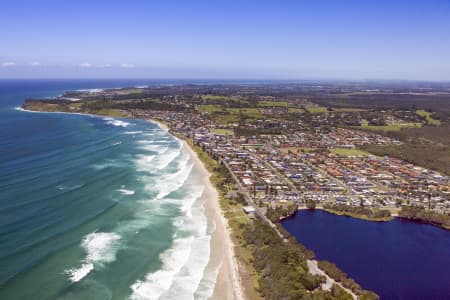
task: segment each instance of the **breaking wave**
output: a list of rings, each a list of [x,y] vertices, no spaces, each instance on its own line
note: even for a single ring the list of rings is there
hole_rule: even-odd
[[[181,201],[180,209],[183,214],[174,221],[174,225],[176,229],[172,246],[160,255],[162,264],[162,268],[154,272],[147,274],[144,279],[136,281],[131,287],[132,293],[129,298],[133,300],[156,299],[172,299],[183,298],[192,299],[195,295],[199,296],[204,295],[211,295],[214,286],[217,273],[213,270],[212,274],[206,274],[205,270],[209,261],[210,253],[210,235],[207,230],[207,220],[203,210],[203,206],[197,201],[203,192],[202,186],[192,186],[190,196]]]
[[[84,258],[80,267],[71,269],[64,271],[72,282],[78,282],[90,273],[96,267],[102,267],[106,263],[111,262],[115,260],[116,253],[119,247],[118,241],[122,238],[118,234],[114,233],[98,232],[94,232],[87,235],[83,240],[81,245],[86,253],[86,257]]]
[[[124,188],[120,189],[115,190],[119,192],[123,195],[134,195],[135,193],[135,191],[131,190],[123,189]]]
[[[106,123],[106,124],[121,127],[126,127],[130,125],[131,123],[123,121],[124,120],[119,120],[108,117],[102,119],[107,122]]]
[[[81,244],[85,256],[72,268],[65,270],[65,274],[72,283],[79,282],[88,277],[95,280],[98,271],[105,271],[116,264],[106,265],[115,261],[118,251],[125,251],[135,243],[135,238],[153,226],[160,226],[159,219],[166,218],[164,222],[173,229],[173,235],[166,238],[170,240],[170,246],[162,252],[156,252],[162,266],[157,270],[133,279],[129,299],[161,299],[198,298],[205,299],[211,297],[214,289],[219,267],[210,268],[209,264],[211,251],[210,247],[212,230],[209,228],[203,205],[199,200],[203,193],[205,187],[198,183],[193,163],[183,144],[156,130],[155,135],[150,137],[133,141],[135,151],[131,159],[137,173],[135,179],[145,185],[134,188],[132,183],[116,186],[115,192],[124,196],[120,203],[132,209],[131,214],[106,232],[92,232],[84,237]],[[107,160],[90,166],[98,170],[113,167],[126,166],[122,160]],[[127,127],[112,123],[118,121],[110,118],[104,118],[107,123],[116,126]],[[131,132],[127,134],[136,134],[141,138],[149,132]],[[128,144],[124,138],[124,145]]]

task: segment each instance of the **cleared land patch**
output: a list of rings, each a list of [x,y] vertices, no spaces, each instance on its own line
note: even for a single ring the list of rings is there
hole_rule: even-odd
[[[328,112],[328,109],[326,107],[320,106],[307,106],[306,109],[308,112],[313,113],[324,113]]]
[[[226,129],[214,128],[216,129],[212,129],[211,131],[213,134],[217,134],[230,136],[234,135],[234,130],[230,129]]]
[[[343,156],[367,156],[372,155],[368,152],[363,150],[357,149],[352,149],[336,148],[332,148],[331,150],[330,148],[330,153]]]
[[[416,110],[416,114],[421,115],[419,116],[425,117],[428,123],[428,124],[437,126],[441,125],[441,123],[440,121],[433,118],[432,117],[430,112],[423,110]]]
[[[290,104],[288,102],[284,101],[261,101],[257,103],[258,108],[259,107],[286,107]]]

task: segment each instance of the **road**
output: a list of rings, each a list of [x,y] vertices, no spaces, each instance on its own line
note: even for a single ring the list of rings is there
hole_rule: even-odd
[[[239,190],[244,196],[245,200],[247,204],[255,208],[256,212],[257,215],[272,228],[274,229],[277,234],[282,240],[286,240],[284,236],[273,223],[272,221],[267,218],[263,212],[256,204],[248,195],[248,194],[242,186],[241,182],[239,180],[229,166],[224,160],[221,160],[221,161],[227,169],[230,174],[237,185]]]
[[[353,297],[353,299],[358,299],[357,295],[352,292],[352,291],[345,287],[340,283],[335,281],[334,279],[329,276],[322,270],[318,267],[318,265],[317,261],[313,260],[307,260],[307,264],[311,274],[314,275],[321,275],[325,277],[326,277],[326,282],[322,284],[322,289],[325,290],[330,290],[333,284],[337,285],[343,289]]]
[[[273,222],[269,220],[258,206],[254,202],[245,190],[239,180],[229,166],[224,160],[219,160],[227,169],[229,173],[232,177],[238,187],[239,192],[243,193],[246,203],[254,207],[258,216],[262,220],[268,224],[277,234],[283,241],[288,242],[288,241],[284,236],[273,223]],[[346,288],[329,276],[322,270],[318,266],[317,261],[313,260],[307,260],[309,271],[312,275],[321,275],[325,277],[327,281],[320,287],[324,290],[328,290],[331,289],[332,285],[335,284],[339,286],[343,289],[353,297],[354,300],[359,298],[350,290]],[[273,166],[268,165],[273,169]]]

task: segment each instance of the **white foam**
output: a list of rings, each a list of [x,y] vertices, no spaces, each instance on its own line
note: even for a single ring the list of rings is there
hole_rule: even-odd
[[[117,161],[113,160],[109,160],[103,163],[100,163],[91,165],[91,167],[97,170],[102,170],[106,168],[115,167],[122,167],[123,165],[123,164]]]
[[[108,120],[106,123],[106,124],[115,126],[120,127],[126,127],[130,125],[130,124],[131,123],[120,120]]]
[[[192,186],[190,187],[194,190],[189,194],[189,196],[184,199],[182,203],[181,210],[188,218],[192,218],[192,209],[195,202],[203,193],[205,187],[203,186]]]
[[[159,193],[157,197],[155,198],[160,199],[161,199],[182,187],[191,172],[193,165],[192,163],[181,170],[173,174],[171,174],[170,178],[169,178],[165,180],[161,180],[160,184]]]
[[[115,233],[98,232],[94,232],[86,235],[81,244],[86,253],[86,257],[83,259],[81,267],[77,268],[73,268],[65,271],[71,281],[75,282],[79,281],[89,274],[96,266],[101,267],[106,263],[114,261],[119,247],[119,241],[122,237]]]
[[[84,239],[82,243],[83,248],[87,251],[87,260],[92,262],[103,263],[110,262],[115,260],[115,255],[118,248],[118,244],[117,241],[121,238],[118,234],[114,233],[98,232],[94,232],[87,235]]]
[[[158,154],[162,154],[168,151],[169,148],[168,147],[164,145],[159,145],[151,144],[139,143],[141,144],[145,144],[139,147],[139,149],[140,149],[153,152],[157,152]]]
[[[181,155],[181,149],[177,149],[176,151],[170,151],[168,152],[163,155],[158,156],[156,161],[155,162],[155,168],[160,170],[165,168],[174,160]]]
[[[65,271],[65,272],[69,277],[70,281],[74,282],[78,282],[79,281],[90,273],[94,268],[93,264],[91,263],[85,263],[87,264],[83,264],[80,268],[74,269],[70,269]]]
[[[82,100],[78,98],[63,97],[59,98],[63,100],[68,100],[74,102]]]
[[[155,157],[155,155],[147,155],[139,154],[141,155],[137,155],[137,159],[135,159],[134,163],[135,163],[137,171],[144,172],[151,172],[153,166],[152,162]]]
[[[130,299],[134,300],[153,299],[193,299],[195,295],[211,294],[215,284],[216,273],[206,276],[206,267],[209,261],[210,253],[210,236],[207,231],[207,220],[202,207],[196,200],[202,194],[203,190],[197,186],[192,186],[188,197],[185,197],[182,202],[182,208],[183,214],[174,221],[176,231],[173,236],[175,239],[171,248],[162,253],[160,257],[163,265],[161,269],[155,272],[147,274],[143,280],[138,280],[131,286],[132,292]],[[201,283],[201,291],[198,292]],[[190,216],[192,213],[195,217]]]
[[[120,142],[115,142],[110,145],[114,146],[122,144],[122,141],[118,141]]]
[[[80,185],[67,186],[63,185],[59,185],[57,186],[58,190],[72,190],[77,189],[85,185],[81,184],[78,184]]]
[[[199,284],[194,296],[195,299],[211,299],[212,295],[213,295],[218,275],[219,272],[223,264],[222,260],[219,265],[214,268],[205,268],[202,279]]]
[[[179,239],[175,241],[171,249],[164,252],[160,257],[163,262],[163,268],[153,273],[147,275],[144,281],[136,281],[131,287],[133,292],[129,299],[135,300],[148,299],[156,299],[160,298],[161,294],[169,289],[174,276],[188,260],[193,237],[189,237],[187,238]]]
[[[135,193],[136,192],[132,190],[122,189],[117,189],[116,191],[120,192],[123,195],[134,195]]]
[[[75,91],[82,92],[97,93],[102,92],[105,90],[103,89],[79,89]]]
[[[97,118],[99,116],[87,113],[66,112],[59,112],[41,111],[36,111],[24,109],[21,107],[16,107],[13,109],[18,110],[24,112],[32,113],[49,114],[64,114],[75,115],[88,116],[93,118]]]
[[[144,132],[142,131],[127,131],[122,134],[133,135],[141,134]]]

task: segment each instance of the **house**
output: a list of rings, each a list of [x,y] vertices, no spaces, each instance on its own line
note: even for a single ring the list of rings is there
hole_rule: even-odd
[[[250,216],[254,216],[256,213],[256,209],[252,206],[245,206],[244,205],[243,210],[246,214]]]

